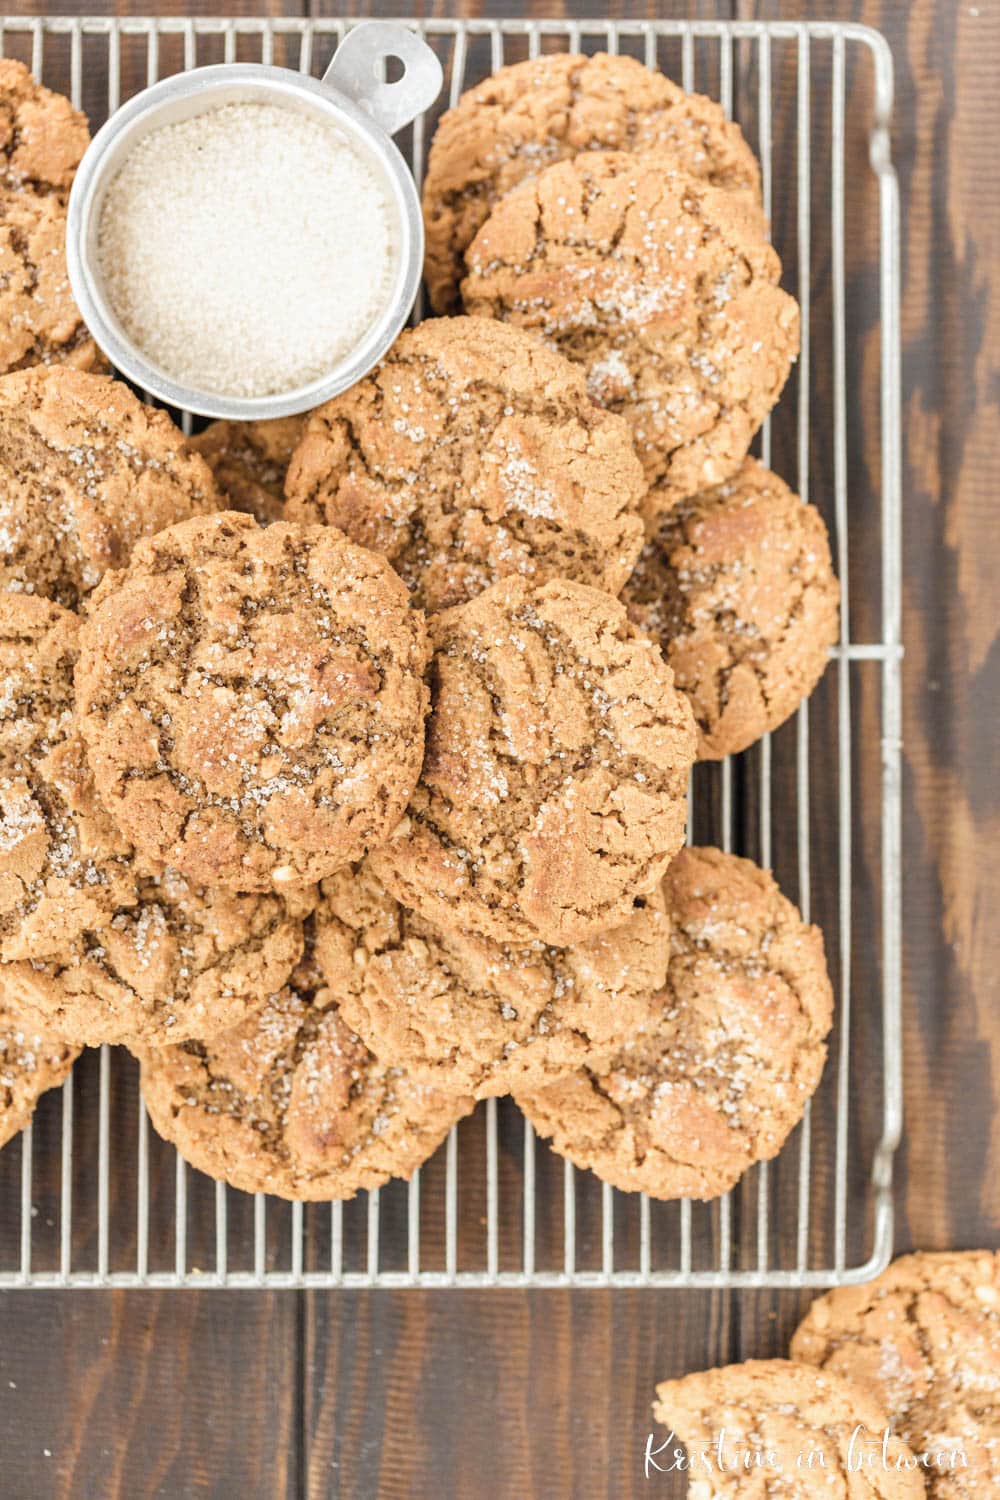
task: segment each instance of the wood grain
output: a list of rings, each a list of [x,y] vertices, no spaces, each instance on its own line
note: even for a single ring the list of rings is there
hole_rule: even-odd
[[[552,1500],[683,1494],[683,1484],[641,1473],[654,1381],[721,1360],[781,1353],[806,1298],[796,1295],[636,1293],[372,1293],[360,1294],[11,1294],[0,1304],[0,1493],[7,1496],[255,1496],[397,1500],[491,1496]],[[996,707],[1000,692],[994,597],[998,530],[990,514],[1000,487],[997,441],[1000,196],[993,126],[1000,8],[941,0],[668,5],[618,0],[610,14],[854,19],[881,28],[893,47],[898,77],[893,149],[903,192],[905,789],[904,864],[906,1139],[898,1162],[899,1248],[1000,1244],[1000,1006],[998,996]],[[871,442],[871,326],[850,330],[856,398],[864,419],[851,440],[862,465]],[[603,0],[555,1],[530,13],[579,17],[610,13]],[[851,224],[847,249],[849,275],[859,274],[872,249],[862,225]],[[862,921],[852,962],[858,984],[877,962]],[[812,440],[823,451],[826,376],[816,372]],[[790,118],[792,76],[776,68],[775,118]],[[874,704],[858,694],[856,733],[874,729]],[[509,14],[503,0],[470,1],[468,14]],[[850,80],[849,106],[867,108],[861,74]],[[406,14],[414,7],[394,1],[354,13]],[[864,577],[866,557],[852,553],[850,567]],[[438,3],[427,13],[454,14],[457,7]],[[260,13],[250,2],[229,13]]]

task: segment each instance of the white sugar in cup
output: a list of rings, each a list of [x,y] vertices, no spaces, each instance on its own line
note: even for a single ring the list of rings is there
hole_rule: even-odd
[[[390,136],[432,102],[441,88],[441,64],[424,42],[402,25],[372,21],[351,30],[321,83],[283,68],[236,64],[196,69],[153,86],[127,103],[99,131],[80,165],[68,205],[67,258],[71,285],[83,316],[102,351],[128,378],[166,403],[208,416],[256,420],[296,414],[320,404],[359,380],[388,349],[410,313],[422,273],[423,233],[416,184]],[[395,57],[404,67],[398,82],[379,81],[385,59]]]

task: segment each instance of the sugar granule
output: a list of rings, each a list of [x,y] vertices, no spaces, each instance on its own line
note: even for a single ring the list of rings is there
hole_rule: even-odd
[[[127,333],[148,358],[181,383],[225,395],[251,397],[290,390],[326,374],[359,342],[387,303],[398,255],[396,214],[377,173],[337,127],[272,105],[236,102],[151,133],[132,150],[105,196],[99,227],[99,257],[109,298]]]

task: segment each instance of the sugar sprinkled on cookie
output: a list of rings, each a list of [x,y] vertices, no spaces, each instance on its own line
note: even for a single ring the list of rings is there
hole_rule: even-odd
[[[43,1031],[23,1015],[17,1005],[4,993],[0,993],[0,1148],[28,1124],[38,1100],[44,1092],[59,1085],[69,1073],[79,1050]]]
[[[535,589],[516,577],[501,582],[467,604],[432,617],[432,706],[423,772],[404,821],[372,859],[372,869],[397,898],[441,927],[522,944],[537,941],[563,947],[619,925],[630,918],[635,897],[652,892],[684,838],[687,780],[695,745],[693,718],[655,644],[635,630],[619,602],[585,585],[554,581]]]
[[[0,378],[0,588],[51,598],[69,608],[78,608],[107,570],[125,566],[136,541],[178,521],[217,510],[220,502],[210,471],[201,458],[186,449],[183,436],[164,412],[144,406],[121,381],[58,365],[23,370]]]
[[[815,1300],[791,1341],[791,1357],[862,1385],[892,1414],[901,1435],[916,1453],[938,1449],[943,1461],[927,1468],[927,1492],[931,1500],[973,1500],[1000,1493],[1000,1252],[986,1251],[916,1253],[898,1258],[882,1275],[862,1286],[835,1290]]]
[[[729,1190],[752,1163],[776,1155],[817,1087],[826,1056],[825,1038],[832,1019],[832,993],[819,930],[806,924],[769,875],[750,862],[711,848],[685,848],[672,863],[664,882],[673,953],[655,1018],[630,1036],[603,1068],[583,1069],[539,1092],[517,1093],[518,1102],[534,1126],[562,1155],[617,1187],[665,1199],[683,1197],[711,1198]]]
[[[468,249],[462,295],[467,312],[505,319],[543,338],[585,369],[593,400],[628,419],[648,479],[655,488],[645,504],[667,510],[677,499],[723,481],[739,467],[759,426],[777,400],[798,350],[798,308],[779,286],[781,263],[766,239],[759,215],[743,198],[678,171],[674,159],[664,156],[590,152],[551,166],[501,200]]]
[[[553,53],[506,66],[472,88],[440,120],[432,140],[423,192],[426,239],[425,273],[435,311],[454,311],[464,270],[463,254],[494,206],[506,193],[553,162],[592,150],[669,151],[679,166],[697,177],[742,194],[759,211],[759,167],[737,124],[727,119],[721,106],[704,96],[688,93],[662,74],[625,55]]]
[[[375,1189],[392,1177],[409,1177],[437,1147],[454,1124],[471,1110],[474,1101],[461,1095],[444,1094],[415,1082],[400,1067],[378,1061],[341,1019],[336,994],[326,986],[308,952],[289,985],[251,1020],[207,1043],[194,1042],[142,1052],[142,1092],[154,1126],[194,1166],[247,1192],[268,1192],[291,1199],[347,1199],[363,1189]]]
[[[436,610],[466,601],[503,577],[517,574],[537,584],[558,576],[618,593],[643,543],[638,506],[646,487],[626,423],[592,405],[581,371],[528,335],[491,319],[434,319],[402,334],[384,362],[373,374],[314,413],[291,463],[287,482],[288,518],[337,525],[355,540],[386,555],[421,607]]]
[[[699,1372],[657,1385],[653,1416],[669,1429],[668,1452],[683,1443],[691,1462],[691,1495],[703,1500],[747,1500],[830,1500],[834,1496],[860,1500],[923,1500],[926,1483],[916,1455],[891,1432],[890,1414],[864,1389],[844,1379],[786,1360],[775,1359],[748,1362]]]
[[[422,678],[428,648],[422,616],[409,605],[405,588],[383,559],[352,544],[336,529],[279,522],[262,529],[250,516],[225,512],[169,528],[139,545],[128,568],[106,580],[94,598],[83,630],[76,687],[80,723],[100,796],[128,837],[148,858],[169,863],[197,882],[251,892],[307,884],[353,861],[392,832],[420,772],[427,691]]]
[[[688,695],[699,727],[699,759],[716,759],[739,752],[785,721],[812,691],[826,667],[829,650],[837,641],[839,588],[833,571],[826,528],[816,508],[803,503],[776,474],[749,458],[737,473],[722,485],[681,502],[658,521],[622,594],[632,620],[658,641],[682,691]]]
[[[27,594],[0,594],[0,952],[0,988],[5,966],[19,960],[29,965],[45,957],[65,955],[84,930],[100,928],[136,895],[129,846],[98,802],[73,722],[73,673],[78,654],[79,618],[55,604]]]
[[[661,892],[636,900],[633,914],[623,925],[577,946],[516,948],[464,933],[443,931],[397,903],[364,864],[324,881],[315,920],[317,958],[348,1022],[378,1056],[398,1061],[412,1077],[440,1088],[489,1098],[517,1087],[536,1087],[612,1052],[622,1037],[653,1017],[655,995],[665,980],[670,949],[669,925]]]

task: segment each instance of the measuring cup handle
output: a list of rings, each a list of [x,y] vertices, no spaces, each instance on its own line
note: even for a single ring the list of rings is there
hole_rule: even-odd
[[[365,110],[387,134],[393,135],[434,102],[442,87],[443,73],[440,61],[425,41],[404,25],[370,19],[350,29],[322,78]],[[384,60],[395,57],[403,64],[403,77],[392,83],[383,81],[381,65]]]

